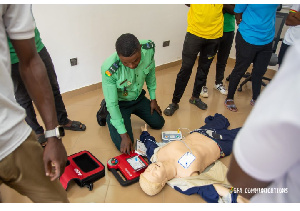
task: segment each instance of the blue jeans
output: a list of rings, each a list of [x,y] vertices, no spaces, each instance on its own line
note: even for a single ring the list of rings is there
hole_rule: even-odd
[[[15,96],[16,100],[26,111],[27,116],[26,116],[25,120],[27,123],[33,130],[37,134],[44,134],[44,129],[38,122],[36,118],[36,114],[33,105],[32,100],[29,95],[23,82],[19,72],[19,63],[15,63],[17,64],[12,64],[12,70],[11,74],[14,86]],[[61,125],[66,125],[69,121],[67,113],[60,91],[59,85],[57,81],[57,78],[52,60],[45,46],[39,53],[40,56],[45,65],[54,96],[55,104],[57,115],[58,123]]]

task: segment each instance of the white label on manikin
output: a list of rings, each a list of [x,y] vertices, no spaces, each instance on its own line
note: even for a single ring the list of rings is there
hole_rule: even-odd
[[[179,164],[183,167],[187,169],[192,163],[195,159],[195,157],[192,153],[188,152],[184,154],[178,161]]]

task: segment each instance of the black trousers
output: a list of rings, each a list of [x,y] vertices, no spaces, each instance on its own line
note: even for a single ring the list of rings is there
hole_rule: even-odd
[[[37,134],[44,134],[44,129],[38,122],[36,118],[36,114],[33,105],[32,100],[29,95],[23,82],[19,72],[19,63],[17,63],[12,65],[12,71],[11,73],[14,86],[15,96],[16,100],[26,111],[27,116],[26,116],[25,120],[28,124],[33,130]],[[56,112],[57,112],[58,123],[61,125],[66,125],[69,121],[67,113],[60,91],[59,85],[57,81],[57,78],[52,60],[45,46],[39,53],[40,56],[45,65],[54,96]]]
[[[149,99],[145,97],[145,90],[142,90],[142,91],[140,95],[136,100],[130,101],[119,101],[119,107],[124,121],[125,127],[130,138],[133,144],[134,140],[131,123],[131,114],[135,114],[136,115],[145,121],[151,128],[156,129],[161,129],[164,125],[165,121],[163,117],[164,116],[159,115],[157,111],[154,110],[152,116],[151,113],[150,101]],[[111,118],[110,114],[108,114],[106,119],[110,134],[112,140],[119,151],[120,149],[120,145],[122,140],[120,135],[117,131],[115,127],[111,124]]]
[[[234,68],[230,76],[227,99],[233,99],[238,85],[243,75],[244,75],[251,63],[253,63],[252,78],[252,95],[253,93],[252,99],[255,100],[257,99],[260,93],[262,81],[262,78],[266,71],[272,54],[272,41],[268,44],[264,45],[253,45],[246,42],[242,37],[238,30],[236,37],[236,63]]]
[[[234,31],[230,32],[225,32],[224,31],[223,36],[220,40],[220,42],[217,55],[216,74],[215,80],[215,84],[223,84],[224,74],[230,52],[232,45],[234,37]]]
[[[278,61],[279,67],[281,65],[287,50],[290,46],[291,45],[288,45],[282,42],[282,43],[278,57]]]
[[[195,79],[193,91],[192,96],[198,98],[200,94],[202,87],[206,85],[207,76],[209,71],[210,66],[217,51],[220,39],[205,39],[192,34],[187,31],[185,38],[183,46],[182,57],[182,65],[177,77],[175,85],[175,90],[174,90],[172,102],[175,103],[179,103],[182,96],[184,92],[191,75],[194,64],[198,54],[200,51],[200,57],[198,62],[197,73]]]

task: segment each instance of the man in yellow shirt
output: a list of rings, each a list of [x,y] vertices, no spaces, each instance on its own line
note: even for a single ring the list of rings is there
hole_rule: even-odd
[[[223,35],[223,25],[224,21],[222,9],[223,9],[223,4],[202,4],[196,5],[188,5],[190,8],[187,19],[188,25],[182,52],[182,65],[177,77],[172,102],[164,111],[164,114],[171,117],[179,107],[178,105],[187,85],[196,59],[199,52],[200,52],[200,56],[192,95],[189,101],[192,104],[203,110],[207,109],[207,105],[199,98],[202,89],[202,95],[207,94],[206,81],[210,66],[217,51],[220,39]]]

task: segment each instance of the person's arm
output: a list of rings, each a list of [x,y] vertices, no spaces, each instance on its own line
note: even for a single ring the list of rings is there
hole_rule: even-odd
[[[103,93],[105,98],[107,109],[111,117],[111,124],[115,127],[117,131],[120,135],[122,140],[120,146],[120,152],[129,154],[133,149],[132,143],[130,138],[125,127],[124,121],[119,107],[118,101],[118,97],[116,81],[113,76],[107,76],[104,72],[108,69],[104,64],[101,71],[102,73],[102,85]]]
[[[242,188],[242,190],[245,190],[245,188],[264,188],[268,186],[272,182],[268,182],[260,181],[250,176],[245,172],[243,171],[236,161],[234,154],[233,152],[230,163],[230,166],[228,170],[227,177],[228,180],[233,187],[238,188]],[[250,199],[255,193],[245,193],[245,191],[243,191],[239,194],[242,196],[248,199]]]
[[[234,11],[235,4],[223,4],[223,13],[228,13],[234,15],[235,14]]]
[[[149,134],[147,130],[147,124],[145,124],[145,127],[141,127],[141,130],[142,132],[140,136],[140,140],[145,146],[147,150],[146,152],[148,160],[151,164],[151,158],[154,153],[154,151],[158,146],[154,137]]]
[[[247,4],[236,4],[234,10],[236,22],[237,26],[238,25],[241,23],[242,19],[242,15],[243,13],[246,9],[247,8]]]
[[[292,8],[291,8],[285,23],[288,26],[295,26],[300,25],[300,12],[299,10],[300,6],[298,5],[293,5]]]
[[[156,110],[161,116],[162,114],[162,112],[159,106],[158,105],[156,98],[156,94],[155,93],[157,84],[156,83],[155,68],[155,64],[154,55],[153,56],[153,58],[151,64],[149,68],[150,68],[149,72],[146,77],[145,79],[148,91],[149,91],[149,93],[151,101],[150,108],[151,106],[151,113],[152,115],[154,110]],[[154,49],[153,51],[153,55],[154,53]]]
[[[23,40],[18,40],[11,38],[12,44],[16,51],[17,55],[19,59],[19,68],[20,74],[28,92],[30,96],[34,102],[40,114],[45,125],[46,130],[51,130],[55,128],[58,124],[54,103],[54,99],[52,90],[44,64],[38,54],[35,46],[35,42],[34,38]],[[45,148],[43,158],[45,167],[46,175],[50,176],[51,180],[54,180],[60,176],[64,171],[67,159],[67,154],[61,140],[60,140],[55,137],[47,138],[47,144]],[[56,166],[55,167],[55,172],[52,172],[52,165]]]
[[[298,138],[298,134],[293,131],[297,131],[298,125],[294,124],[293,120],[286,120],[290,117],[286,117],[286,113],[278,115],[275,119],[273,116],[273,112],[267,110],[265,106],[268,101],[271,101],[272,98],[268,98],[267,94],[265,93],[263,100],[259,101],[257,105],[259,109],[256,110],[249,115],[242,129],[238,134],[234,141],[233,147],[233,151],[227,175],[227,179],[234,188],[241,189],[241,195],[249,200],[255,193],[249,193],[248,188],[264,188],[270,186],[273,182],[287,174],[296,164],[300,160],[300,155],[298,151]],[[260,115],[263,110],[264,115]],[[286,140],[283,144],[282,140]]]

